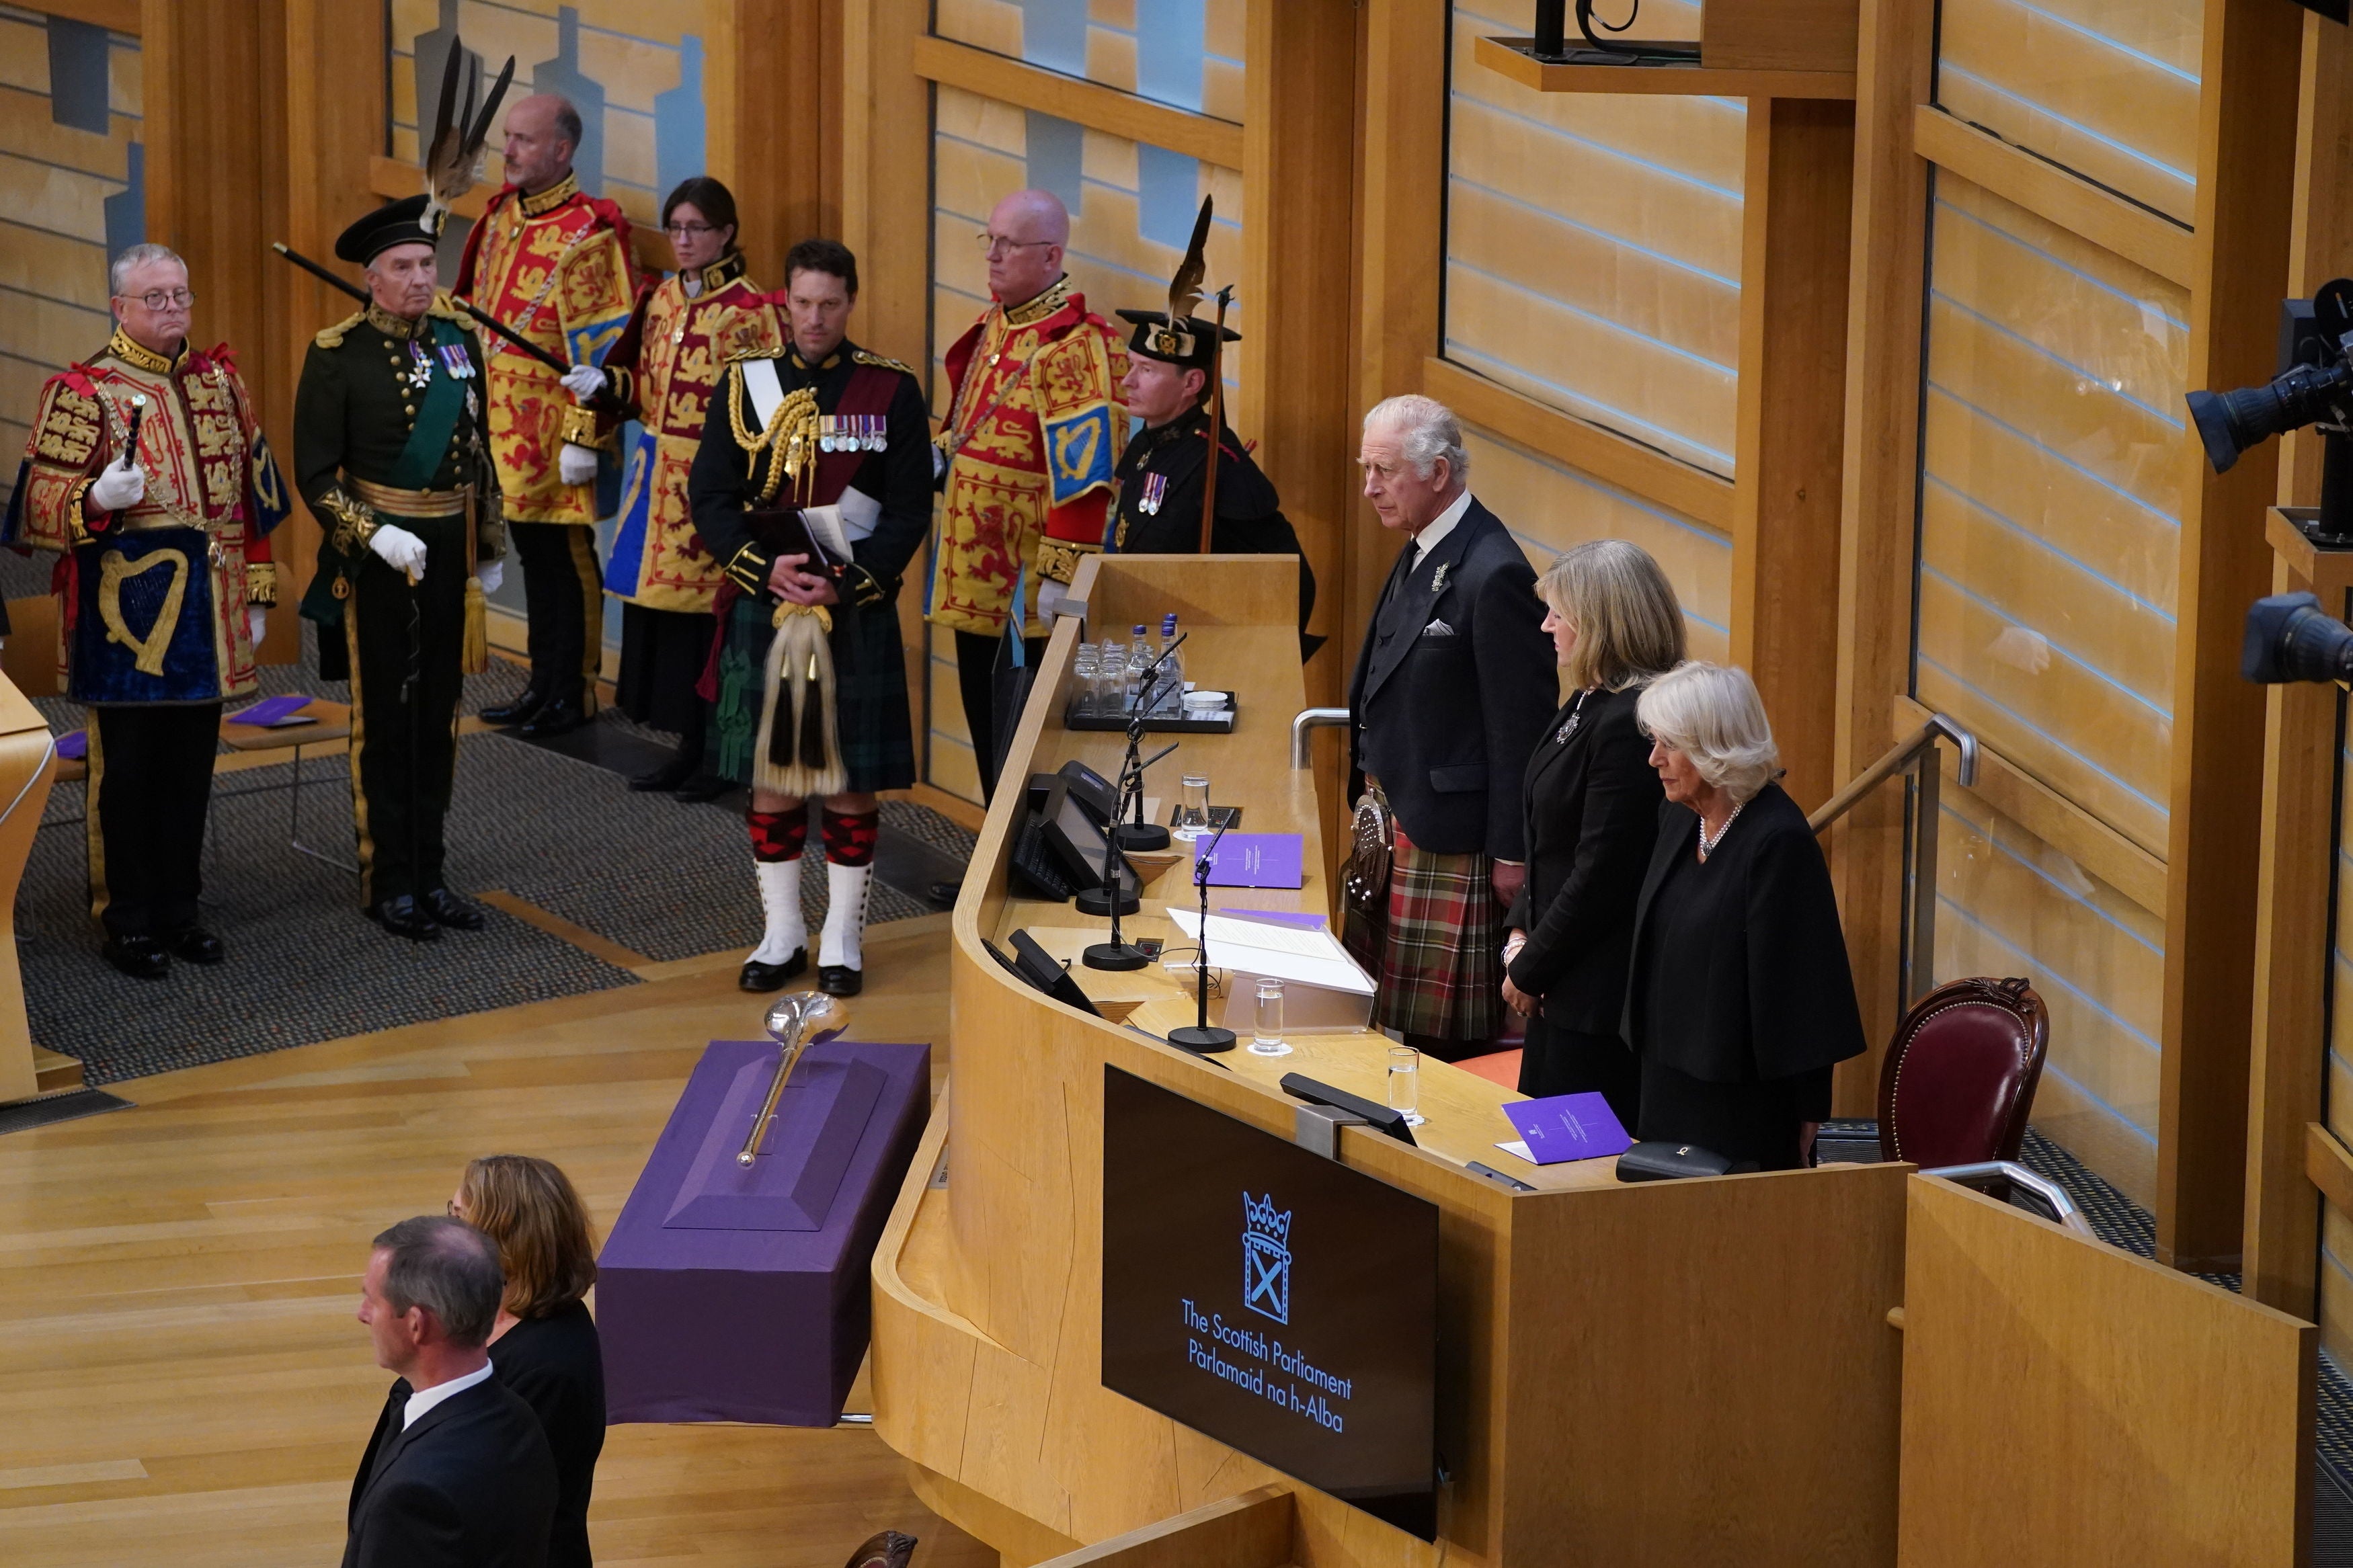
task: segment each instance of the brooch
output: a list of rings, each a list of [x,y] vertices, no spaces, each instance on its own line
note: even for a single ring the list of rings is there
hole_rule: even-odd
[[[1167,486],[1167,476],[1158,472],[1149,472],[1145,476],[1142,493],[1137,501],[1136,509],[1142,515],[1155,516],[1164,503]]]
[[[1440,563],[1435,570],[1431,583],[1431,591],[1433,595],[1443,592],[1450,563]]]

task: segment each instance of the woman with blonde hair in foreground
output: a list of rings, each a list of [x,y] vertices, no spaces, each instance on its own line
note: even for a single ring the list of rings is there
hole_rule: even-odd
[[[605,1438],[607,1409],[598,1332],[583,1297],[596,1280],[595,1242],[586,1208],[564,1171],[548,1161],[527,1155],[498,1154],[471,1160],[448,1208],[450,1215],[486,1233],[498,1246],[507,1284],[488,1348],[494,1375],[537,1414],[556,1462],[558,1494],[546,1561],[547,1568],[586,1568],[592,1562],[586,1521],[596,1464]]]
[[[1636,706],[1667,801],[1637,907],[1624,1032],[1641,1062],[1640,1138],[1695,1145],[1768,1171],[1810,1164],[1814,1130],[1830,1112],[1832,1066],[1865,1049],[1848,957],[1827,865],[1803,813],[1778,784],[1778,755],[1756,686],[1744,669],[1688,661],[1648,685]]]

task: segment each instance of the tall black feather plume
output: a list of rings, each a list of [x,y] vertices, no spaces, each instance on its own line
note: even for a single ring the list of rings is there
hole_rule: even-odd
[[[1172,279],[1169,295],[1169,327],[1177,330],[1201,300],[1201,287],[1206,272],[1205,245],[1212,218],[1213,196],[1204,195],[1185,258]]]

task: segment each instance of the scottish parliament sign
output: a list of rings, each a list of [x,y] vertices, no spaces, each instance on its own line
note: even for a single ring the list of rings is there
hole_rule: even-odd
[[[1104,1092],[1102,1376],[1104,1385],[1425,1540],[1435,1539],[1436,1205],[1140,1078],[1106,1066]]]

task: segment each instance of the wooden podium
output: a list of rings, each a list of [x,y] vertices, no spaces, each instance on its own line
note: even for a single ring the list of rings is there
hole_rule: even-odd
[[[1287,1058],[1226,1053],[1218,1067],[1029,990],[982,947],[1025,928],[1063,957],[1103,926],[1067,905],[1009,897],[1007,873],[1026,777],[1074,758],[1113,776],[1124,737],[1062,728],[1078,622],[1059,620],[953,917],[951,1089],[917,1156],[875,1257],[872,1373],[877,1432],[910,1462],[917,1493],[1018,1566],[1082,1551],[1075,1561],[1183,1565],[1522,1563],[1812,1565],[2123,1561],[2292,1563],[2308,1501],[2312,1328],[1898,1164],[1620,1186],[1609,1162],[1535,1169],[1500,1152],[1508,1090],[1440,1062],[1424,1064],[1419,1149],[1345,1128],[1342,1161],[1440,1207],[1439,1542],[1430,1546],[1101,1385],[1102,1080],[1110,1063],[1286,1138],[1294,1110],[1275,1081],[1293,1069],[1379,1100],[1388,1041],[1375,1033],[1303,1037]],[[1289,718],[1303,705],[1292,566],[1265,557],[1095,556],[1072,586],[1097,627],[1180,615],[1191,678],[1240,694],[1241,722],[1230,736],[1187,736],[1164,769],[1208,773],[1217,804],[1243,806],[1245,830],[1303,832],[1307,884],[1296,893],[1220,889],[1217,904],[1330,911],[1311,775],[1288,766]],[[1072,966],[1080,986],[1155,1035],[1190,1016],[1176,983],[1159,971],[1112,975]],[[1148,885],[1132,932],[1172,938],[1163,900],[1190,904],[1191,882],[1174,869]],[[1477,1159],[1541,1189],[1516,1194],[1463,1168]]]
[[[31,1099],[47,1088],[29,1033],[21,975],[16,950],[14,911],[16,893],[38,828],[58,763],[47,723],[32,703],[5,676],[0,676],[0,893],[6,900],[0,907],[0,1104]],[[69,1076],[79,1081],[78,1065]],[[51,1054],[49,1063],[64,1061]]]

